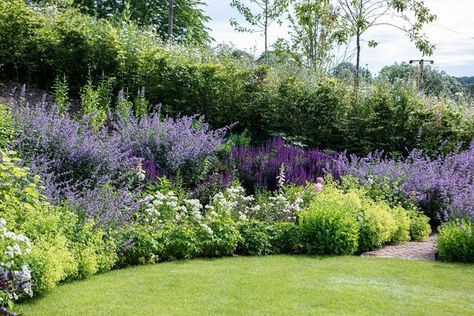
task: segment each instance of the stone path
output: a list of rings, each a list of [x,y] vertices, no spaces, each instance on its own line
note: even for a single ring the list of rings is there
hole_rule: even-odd
[[[436,244],[436,236],[431,236],[429,239],[423,242],[410,242],[405,244],[397,245],[393,245],[387,246],[380,250],[363,253],[362,256],[369,257],[382,257],[397,258],[414,259],[435,260],[436,255],[437,251]]]

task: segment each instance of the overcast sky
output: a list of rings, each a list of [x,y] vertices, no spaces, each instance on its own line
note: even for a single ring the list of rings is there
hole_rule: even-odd
[[[436,67],[454,76],[474,76],[474,0],[425,0],[425,2],[438,17],[436,22],[425,28],[425,32],[436,46],[435,54],[429,59],[434,59]],[[368,32],[365,36],[365,40],[375,40],[379,42],[379,46],[375,48],[363,47],[362,64],[367,65],[372,72],[378,72],[384,65],[421,58],[421,55],[405,36],[395,29],[384,27],[378,27]],[[206,13],[213,19],[210,23],[211,34],[217,43],[225,42],[232,43],[239,48],[258,54],[263,51],[264,44],[262,35],[257,33],[252,34],[235,32],[229,23],[229,19],[233,17],[242,20],[237,11],[229,6],[230,0],[207,0]],[[270,29],[269,38],[270,43],[274,42],[278,37],[289,39],[287,27],[279,27],[275,25]]]

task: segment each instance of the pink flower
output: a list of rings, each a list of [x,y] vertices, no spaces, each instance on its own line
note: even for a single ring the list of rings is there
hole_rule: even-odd
[[[324,178],[322,177],[318,177],[316,180],[317,183],[322,184],[324,182]]]
[[[321,192],[323,189],[323,184],[318,182],[319,183],[314,184],[314,187],[317,192]]]

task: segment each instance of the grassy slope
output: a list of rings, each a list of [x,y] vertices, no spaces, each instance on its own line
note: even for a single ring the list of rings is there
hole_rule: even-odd
[[[323,314],[351,315],[358,314],[413,315],[436,315],[441,314],[474,315],[474,265],[461,265],[416,261],[352,257],[332,257],[328,258],[308,257],[271,256],[267,257],[248,257],[168,263],[126,269],[100,275],[87,280],[64,285],[44,297],[19,307],[25,315],[147,315],[170,314],[176,315],[191,314],[209,315],[222,314]]]

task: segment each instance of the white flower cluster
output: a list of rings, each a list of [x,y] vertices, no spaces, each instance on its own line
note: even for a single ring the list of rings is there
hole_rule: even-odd
[[[157,221],[161,223],[162,219],[165,214],[171,214],[178,220],[185,218],[193,218],[197,220],[202,218],[201,212],[203,208],[199,200],[193,199],[185,199],[180,201],[177,195],[172,190],[164,194],[158,191],[154,195],[150,195],[145,199],[146,203],[145,214],[146,212],[146,220],[150,222]]]
[[[233,186],[228,188],[223,192],[219,192],[213,196],[209,204],[204,207],[207,217],[214,217],[220,214],[227,214],[240,221],[246,221],[251,217],[262,212],[272,219],[282,221],[296,221],[299,213],[304,207],[304,202],[302,196],[296,196],[296,198],[288,198],[281,191],[278,195],[270,197],[264,202],[258,204],[253,195],[246,195],[244,189],[240,186]],[[199,201],[194,199],[179,199],[174,192],[170,191],[165,194],[158,191],[153,195],[147,196],[145,213],[147,222],[157,222],[162,223],[166,220],[175,220],[190,219],[198,221],[203,220],[203,207]],[[172,217],[168,215],[172,213]]]
[[[143,182],[146,178],[146,172],[143,168],[143,165],[141,161],[137,166],[136,174],[139,181]]]
[[[26,236],[12,232],[7,229],[5,219],[0,218],[0,247],[6,250],[0,253],[0,272],[5,273],[8,271],[12,272],[13,278],[10,282],[21,284],[22,292],[23,292],[31,296],[33,295],[30,281],[31,279],[31,274],[28,266],[23,263],[24,256],[28,256],[31,250],[30,241]],[[11,293],[7,291],[8,298],[11,300],[18,300],[18,293],[15,292]],[[11,271],[17,269],[22,269],[18,271]],[[0,306],[3,304],[0,301]]]
[[[13,232],[8,231],[6,227],[6,221],[2,218],[0,218],[0,244],[5,250],[0,257],[0,266],[9,269],[13,267],[15,263],[17,258],[30,253],[30,240],[26,236],[22,235],[18,235]]]
[[[260,206],[256,205],[252,205],[255,200],[253,196],[245,196],[245,190],[240,186],[235,186],[227,188],[224,192],[217,193],[212,199],[209,205],[205,206],[210,215],[217,215],[217,213],[222,212],[233,215],[237,215],[240,221],[247,220],[249,215],[254,213],[260,209]]]
[[[203,223],[201,223],[200,226],[206,231],[208,235],[213,235],[214,233],[214,232],[207,224]]]
[[[296,220],[304,202],[301,197],[297,197],[293,203],[285,196],[280,193],[277,196],[269,197],[269,201],[265,206],[271,209],[270,214],[275,220],[287,220],[294,221]]]

